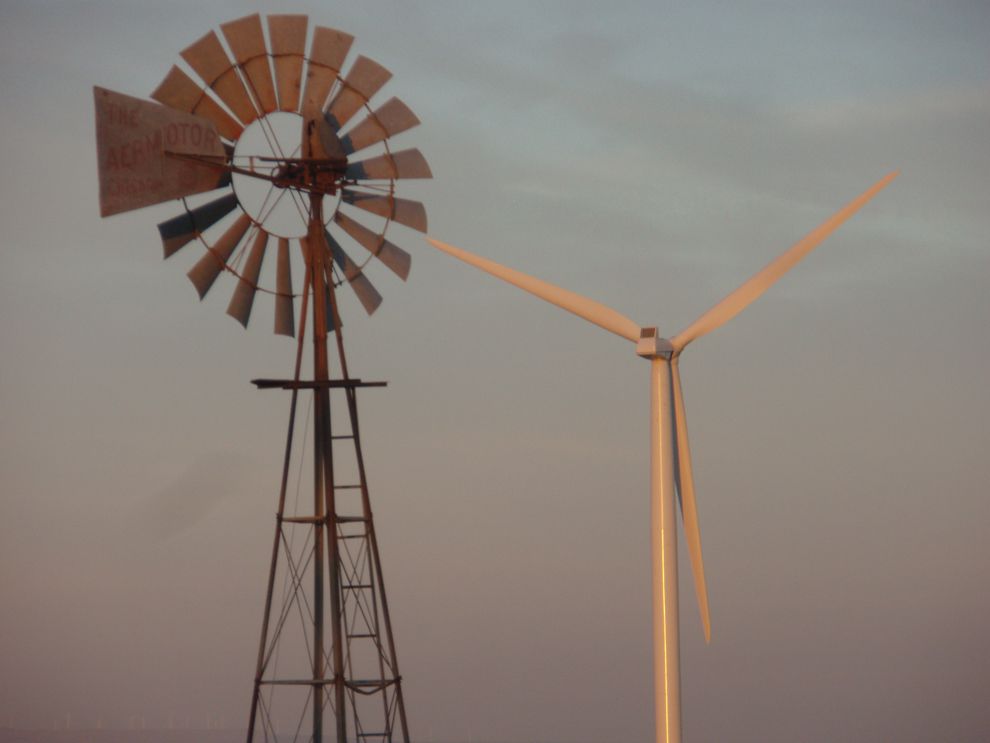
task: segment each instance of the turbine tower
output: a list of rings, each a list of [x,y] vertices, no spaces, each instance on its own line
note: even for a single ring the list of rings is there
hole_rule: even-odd
[[[655,702],[655,735],[657,743],[681,743],[680,660],[676,514],[678,499],[706,644],[710,642],[711,626],[686,419],[678,361],[688,344],[728,322],[756,299],[896,177],[896,171],[884,177],[719,302],[681,332],[669,339],[659,336],[656,327],[642,327],[620,313],[600,303],[429,237],[432,246],[636,344],[636,354],[650,362],[650,524],[653,597],[653,666]]]

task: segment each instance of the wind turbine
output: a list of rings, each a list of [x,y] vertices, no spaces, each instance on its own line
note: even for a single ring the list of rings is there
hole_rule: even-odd
[[[686,346],[734,318],[899,175],[891,172],[828,219],[671,339],[660,337],[656,327],[642,327],[624,315],[600,303],[450,245],[427,238],[434,247],[636,344],[636,354],[651,362],[650,415],[651,562],[652,566],[655,716],[656,743],[681,743],[678,583],[675,490],[679,497],[686,540],[706,643],[710,642],[711,628],[687,428],[678,362]]]

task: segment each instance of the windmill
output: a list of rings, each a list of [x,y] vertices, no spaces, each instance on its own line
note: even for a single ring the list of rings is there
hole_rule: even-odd
[[[636,344],[636,354],[651,362],[649,410],[650,420],[651,559],[653,592],[653,657],[656,743],[681,743],[679,616],[675,490],[679,503],[705,639],[710,642],[711,626],[685,412],[678,361],[685,348],[693,341],[722,326],[749,305],[896,177],[897,172],[887,175],[790,248],[670,340],[659,336],[656,327],[644,327],[605,305],[442,242],[427,238],[434,247]]]
[[[405,103],[393,97],[373,109],[371,102],[392,75],[377,62],[359,55],[344,69],[354,37],[329,27],[310,27],[306,15],[252,15],[223,24],[180,52],[186,67],[173,66],[148,101],[95,87],[101,215],[106,216],[178,199],[183,211],[158,225],[166,259],[190,244],[198,244],[202,254],[187,273],[201,300],[225,273],[235,280],[227,312],[247,328],[258,292],[273,297],[275,333],[297,338],[293,378],[253,380],[258,387],[290,390],[289,422],[247,738],[278,739],[275,691],[297,694],[284,705],[294,706],[297,736],[308,718],[312,742],[321,743],[330,716],[336,742],[409,740],[402,689],[360,441],[356,390],[385,384],[350,377],[345,356],[337,289],[346,282],[369,315],[382,301],[364,270],[372,260],[406,280],[411,257],[390,240],[393,223],[425,233],[427,225],[423,204],[395,196],[396,180],[432,177],[426,161],[417,149],[392,150],[390,140],[420,123]],[[294,505],[287,499],[299,391],[312,392],[312,505]],[[312,340],[313,379],[300,377],[306,337]],[[264,263],[270,244],[276,245],[274,267]],[[335,335],[336,354],[328,352],[328,334]],[[302,265],[300,291],[292,289]],[[295,299],[302,299],[297,320]]]

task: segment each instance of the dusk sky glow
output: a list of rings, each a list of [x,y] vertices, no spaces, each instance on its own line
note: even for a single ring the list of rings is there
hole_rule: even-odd
[[[254,390],[253,377],[291,377],[294,343],[271,333],[272,300],[262,296],[247,332],[224,313],[234,282],[226,275],[201,303],[184,274],[199,256],[192,247],[163,262],[156,225],[179,211],[171,204],[99,218],[92,87],[146,97],[186,47],[209,29],[249,13],[299,13],[356,36],[353,52],[373,57],[395,74],[383,92],[401,97],[423,122],[399,140],[427,156],[434,180],[404,184],[399,195],[426,203],[431,236],[593,298],[670,337],[890,170],[901,176],[746,311],[685,351],[682,365],[712,618],[712,643],[704,643],[685,552],[680,553],[684,740],[753,743],[984,742],[990,722],[988,423],[990,416],[990,8],[983,2],[703,2],[686,5],[575,2],[131,3],[11,1],[0,4],[0,146],[5,164],[0,189],[0,695],[0,726],[50,728],[56,719],[125,727],[129,718],[246,725],[288,406],[284,392]],[[385,301],[370,319],[345,288],[341,307],[352,375],[390,383],[361,393],[362,434],[413,739],[445,743],[640,743],[652,737],[648,492],[648,374],[631,345],[433,250],[417,232],[398,226],[391,237],[414,261],[406,284],[376,264],[368,272]]]

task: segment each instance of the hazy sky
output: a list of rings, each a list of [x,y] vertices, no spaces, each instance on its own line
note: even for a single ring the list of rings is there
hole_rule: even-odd
[[[91,86],[146,97],[186,46],[210,28],[250,12],[300,12],[357,36],[355,48],[395,72],[386,93],[402,96],[424,123],[402,141],[425,152],[436,179],[403,192],[427,203],[433,235],[593,297],[670,336],[868,185],[897,167],[903,176],[751,308],[691,348],[682,361],[713,620],[713,642],[705,647],[688,574],[682,584],[684,723],[688,741],[983,741],[990,726],[989,458],[990,276],[990,11],[984,2],[498,3],[443,2],[237,3],[7,2],[0,3],[0,225],[0,724],[49,727],[56,716],[124,725],[129,717],[246,723],[287,407],[283,393],[254,391],[250,378],[290,374],[293,343],[269,334],[270,305],[247,333],[224,313],[231,283],[200,303],[184,274],[196,254],[163,261],[155,225],[176,212],[172,205],[99,219]],[[395,231],[415,262],[406,285],[377,265],[368,270],[386,301],[370,320],[349,295],[343,307],[352,374],[391,383],[363,394],[362,428],[411,725],[416,740],[640,742],[652,734],[647,465],[647,368],[626,343],[435,252],[415,233]]]

